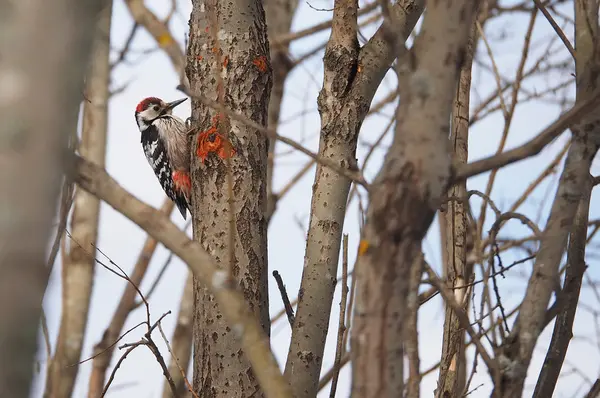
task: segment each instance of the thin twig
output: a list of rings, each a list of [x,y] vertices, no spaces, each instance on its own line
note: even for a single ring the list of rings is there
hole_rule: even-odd
[[[114,379],[115,375],[117,371],[120,367],[122,363],[126,358],[133,350],[139,346],[140,345],[135,345],[137,346],[132,346],[127,349],[124,354],[120,357],[112,371],[110,375],[109,379],[102,392],[101,397],[102,398],[105,396],[108,389],[112,383]]]
[[[533,0],[536,6],[542,13],[559,37],[571,55],[574,60],[575,58],[575,50],[571,44],[569,40],[548,11],[544,5],[538,0]]]
[[[330,398],[334,398],[335,396],[341,364],[342,353],[344,352],[343,342],[345,333],[347,332],[345,324],[345,316],[347,303],[348,289],[347,281],[348,279],[348,234],[343,234],[343,249],[342,272],[342,280],[341,293],[340,308],[338,332],[335,356],[334,365],[333,367],[334,371],[331,385]]]
[[[361,174],[356,171],[345,169],[333,162],[314,153],[295,141],[286,137],[279,135],[275,130],[267,128],[253,121],[240,113],[231,110],[215,101],[211,100],[200,93],[193,93],[181,84],[177,88],[189,96],[199,101],[205,105],[222,112],[226,114],[232,119],[236,120],[262,133],[267,137],[271,139],[276,139],[290,146],[315,160],[316,162],[328,167],[358,184],[362,185],[368,191],[369,185]]]
[[[468,178],[485,172],[490,170],[497,169],[535,155],[540,153],[542,149],[565,130],[577,122],[595,108],[600,98],[600,90],[596,90],[588,99],[577,104],[568,111],[559,117],[556,121],[546,128],[530,141],[518,147],[500,154],[491,156],[462,166],[456,171],[455,178],[458,179]]]
[[[281,295],[285,310],[290,326],[293,326],[294,322],[294,318],[295,318],[293,309],[288,296],[285,286],[281,277],[277,270],[274,270],[272,274],[276,281]]]
[[[175,355],[165,334],[160,323],[159,322],[158,327],[161,335],[167,347],[169,352],[174,360],[175,363],[178,368],[189,391],[193,396],[195,398],[199,398],[195,392],[188,379],[183,369],[179,363],[178,359]]]
[[[435,272],[427,262],[424,262],[425,269],[429,276],[431,283],[439,290],[445,301],[449,306],[453,308],[461,325],[465,328],[471,339],[475,345],[477,350],[492,374],[495,374],[499,371],[497,362],[490,356],[480,340],[477,334],[470,324],[468,316],[462,307],[461,304],[457,303],[452,294],[444,285]]]
[[[199,243],[192,240],[165,216],[133,196],[116,183],[103,169],[74,154],[64,154],[72,157],[75,175],[71,176],[81,187],[109,204],[138,225],[172,251],[188,265],[194,276],[204,283],[215,296],[225,317],[235,330],[240,332],[238,336],[245,354],[250,361],[253,370],[266,396],[270,397],[285,398],[291,396],[290,386],[281,373],[269,345],[268,340],[254,313],[250,309],[243,296],[223,271],[219,269],[215,261],[202,247]]]

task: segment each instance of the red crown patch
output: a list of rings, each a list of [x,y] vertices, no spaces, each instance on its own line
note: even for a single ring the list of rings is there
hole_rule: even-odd
[[[141,112],[149,107],[149,104],[153,104],[154,103],[159,104],[162,102],[159,98],[155,97],[148,97],[139,102],[136,108],[136,112]]]

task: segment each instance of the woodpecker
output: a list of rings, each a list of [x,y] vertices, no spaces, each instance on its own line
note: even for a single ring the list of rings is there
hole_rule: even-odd
[[[190,143],[188,139],[188,129],[185,122],[172,114],[173,108],[184,102],[186,98],[167,103],[157,97],[148,97],[139,102],[135,111],[135,118],[141,134],[141,143],[146,157],[167,196],[176,204],[184,219],[186,219],[186,209],[191,210],[190,150]]]

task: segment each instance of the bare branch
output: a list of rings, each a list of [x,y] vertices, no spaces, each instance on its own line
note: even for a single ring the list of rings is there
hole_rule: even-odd
[[[286,137],[279,135],[273,130],[265,127],[253,121],[241,114],[231,110],[215,101],[213,101],[199,93],[190,92],[181,85],[177,88],[184,92],[192,98],[199,101],[205,105],[224,113],[232,119],[239,121],[248,126],[262,133],[270,139],[276,139],[288,145],[302,153],[310,157],[318,163],[330,168],[338,173],[367,188],[368,186],[362,175],[351,169],[344,169],[330,160],[314,153],[295,141]]]
[[[541,2],[540,0],[533,0],[536,6],[542,13],[547,20],[555,31],[573,58],[574,59],[576,58],[575,51],[573,47],[570,42],[556,22],[546,8]]]
[[[184,54],[176,40],[172,36],[167,26],[156,17],[156,15],[146,7],[143,0],[124,0],[132,16],[136,23],[144,27],[150,34],[161,48],[166,52],[174,67],[176,72],[181,79],[185,79],[185,75],[184,71],[185,65],[185,58]]]
[[[187,378],[187,371],[191,356],[193,339],[193,313],[194,307],[193,284],[193,274],[188,272],[182,296],[176,325],[173,333],[172,344],[172,348],[164,334],[160,324],[158,325],[159,329],[171,355],[171,360],[169,366],[169,373],[171,374],[176,390],[176,395],[172,397],[172,392],[169,384],[166,384],[163,389],[163,398],[181,398],[185,397],[188,390],[195,398],[198,398]]]
[[[347,330],[345,323],[345,316],[347,304],[348,287],[347,283],[348,275],[348,236],[347,234],[343,236],[343,249],[342,272],[342,279],[341,292],[340,309],[338,325],[338,330],[336,350],[333,368],[334,370],[330,393],[330,398],[335,398],[336,389],[341,365],[342,353],[345,351],[343,346],[344,336]]]
[[[586,269],[585,258],[585,252],[591,191],[591,186],[588,180],[579,204],[573,225],[569,240],[567,256],[567,265],[564,285],[560,294],[561,308],[557,316],[551,341],[532,397],[537,398],[549,397],[553,395],[556,384],[564,362],[568,347],[573,334],[572,328],[578,305],[583,276]]]
[[[465,165],[457,169],[455,175],[456,179],[468,178],[482,173],[508,165],[540,153],[544,147],[561,134],[566,129],[578,123],[587,115],[598,106],[600,99],[600,89],[589,95],[586,99],[578,103],[530,141],[514,149],[480,160]]]
[[[504,383],[495,385],[494,393],[504,397],[511,397],[522,394],[528,367],[531,361],[534,349],[540,335],[546,324],[548,304],[552,294],[557,288],[560,264],[580,201],[583,196],[592,160],[598,150],[600,131],[600,124],[597,117],[597,109],[591,108],[574,121],[579,122],[572,125],[573,137],[546,225],[526,291],[513,332],[500,349],[500,355],[512,370],[509,375],[504,375]],[[598,20],[598,8],[595,0],[575,2],[576,26],[576,50],[577,104],[573,109],[595,102],[600,90],[600,81],[594,70],[592,59],[596,59],[597,47],[597,24],[590,25],[589,20]]]
[[[289,298],[285,286],[281,277],[277,270],[274,270],[272,274],[275,279],[277,283],[278,289],[279,289],[284,306],[285,312],[287,316],[290,327],[292,327],[294,323],[294,312],[291,304],[290,303]]]
[[[356,174],[356,152],[359,132],[376,90],[393,62],[402,51],[405,39],[416,23],[424,7],[424,1],[404,0],[397,2],[390,11],[393,22],[388,31],[401,32],[393,43],[389,43],[385,37],[384,29],[380,28],[367,44],[360,49],[357,36],[357,1],[335,0],[331,35],[326,47],[324,59],[324,81],[318,100],[321,122],[319,157],[330,161],[340,169]],[[301,290],[304,294],[300,296],[284,373],[290,378],[294,393],[299,398],[316,396],[334,291],[332,275],[337,275],[338,262],[347,201],[351,181],[347,173],[339,174],[330,172],[323,163],[318,161],[312,197],[311,212],[301,286]],[[293,370],[301,368],[306,370],[300,374]],[[297,355],[298,351],[307,355]]]
[[[62,267],[62,313],[55,353],[48,371],[45,395],[58,398],[62,397],[67,398],[72,395],[79,368],[77,365],[80,359],[88,320],[95,268],[94,258],[87,255],[85,250],[95,245],[98,235],[100,200],[79,188],[75,193],[73,215],[71,221],[71,234],[81,245],[71,245]],[[88,101],[84,102],[83,111],[83,121],[79,153],[89,161],[103,168],[105,163],[110,75],[110,30],[112,18],[112,1],[106,1],[95,26],[90,65],[86,78],[86,94]]]
[[[384,333],[384,330],[401,330],[407,316],[407,298],[411,265],[421,254],[421,242],[432,220],[450,177],[450,162],[447,143],[448,122],[459,73],[464,61],[464,53],[476,12],[477,2],[466,1],[452,4],[442,2],[429,4],[421,32],[415,41],[415,52],[404,67],[399,68],[400,96],[394,140],[386,156],[384,163],[369,192],[370,202],[361,245],[365,247],[358,268],[358,286],[352,339],[353,369],[352,393],[358,397],[399,396],[403,394],[403,335]],[[448,61],[442,64],[435,61],[435,54],[444,53]]]
[[[131,283],[127,284],[109,325],[104,332],[101,341],[94,346],[94,358],[91,375],[89,381],[89,398],[96,398],[100,397],[104,388],[104,383],[107,370],[112,358],[114,350],[114,343],[118,339],[126,320],[130,313],[136,306],[135,299],[137,294],[136,287],[140,286],[148,268],[149,264],[158,245],[158,241],[152,237],[148,236],[141,250],[130,277]],[[174,202],[167,198],[159,211],[167,217],[171,214],[174,207]]]
[[[221,309],[228,320],[231,327],[239,336],[245,354],[252,364],[253,369],[267,397],[280,398],[290,397],[289,386],[282,376],[272,354],[266,337],[254,314],[248,307],[243,296],[235,288],[233,284],[222,271],[218,269],[213,259],[201,248],[200,244],[191,240],[163,215],[129,194],[101,169],[77,156],[75,157],[76,171],[75,179],[80,186],[106,202],[138,225],[189,265],[190,269],[213,293],[220,304]]]

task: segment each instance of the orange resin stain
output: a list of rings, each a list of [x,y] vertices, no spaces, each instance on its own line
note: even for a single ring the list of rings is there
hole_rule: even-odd
[[[219,123],[224,117],[222,114],[218,114],[212,118],[212,124],[210,128],[200,133],[198,137],[198,143],[196,153],[203,163],[211,152],[216,153],[219,158],[224,159],[232,157],[236,153],[231,143],[222,136],[218,131]]]
[[[253,60],[253,64],[263,73],[267,71],[267,60],[265,56],[260,56]]]

